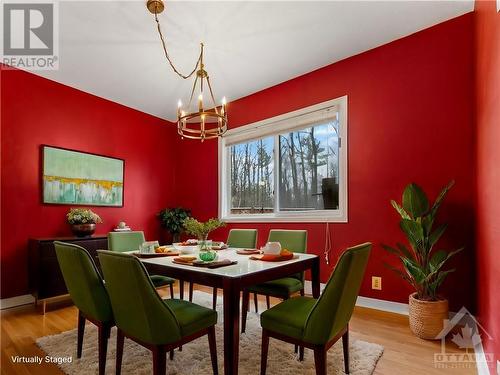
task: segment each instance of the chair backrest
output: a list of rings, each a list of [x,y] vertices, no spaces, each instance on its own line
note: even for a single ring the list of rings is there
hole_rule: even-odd
[[[280,242],[282,248],[297,253],[306,253],[307,249],[307,230],[270,230],[268,238],[268,242]]]
[[[227,244],[229,247],[240,248],[245,248],[252,249],[256,247],[257,237],[257,229],[230,229],[227,240]]]
[[[356,301],[363,278],[371,249],[371,243],[364,243],[348,249],[343,253],[327,283],[323,292],[311,311],[307,320],[304,333],[304,341],[314,344],[325,344],[336,336],[348,323],[351,317]]]
[[[139,250],[141,245],[145,242],[145,237],[143,231],[128,231],[124,232],[108,232],[108,248],[110,251],[123,252],[130,251]]]
[[[99,260],[103,271],[106,288],[110,297],[112,307],[116,325],[126,334],[149,344],[161,345],[177,341],[181,339],[181,329],[173,312],[163,301],[156,291],[143,264],[135,256],[118,252],[98,250]]]
[[[102,322],[109,322],[113,320],[112,309],[108,294],[104,286],[103,281],[91,256],[86,249],[74,244],[55,241],[54,246],[59,264],[66,286],[75,306],[87,317]]]

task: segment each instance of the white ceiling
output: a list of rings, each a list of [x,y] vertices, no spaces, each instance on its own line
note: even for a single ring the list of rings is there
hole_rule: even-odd
[[[348,57],[473,10],[473,0],[463,1],[329,1],[317,2],[305,1],[283,2],[274,1],[248,2],[201,2],[168,1],[160,18],[170,55],[181,72],[191,71],[199,52],[199,41],[205,42],[206,68],[209,72],[217,101],[224,95],[231,101]],[[187,100],[193,81],[180,79],[171,70],[164,58],[152,15],[146,10],[145,1],[64,1],[59,4],[60,44],[60,66],[58,71],[39,71],[35,73],[56,81],[165,119],[175,119],[176,105],[179,98]]]

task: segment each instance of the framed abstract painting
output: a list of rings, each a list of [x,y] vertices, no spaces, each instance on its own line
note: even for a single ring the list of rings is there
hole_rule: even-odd
[[[51,204],[105,206],[122,207],[124,198],[124,160],[90,153],[43,145],[42,150],[42,169],[43,203]]]

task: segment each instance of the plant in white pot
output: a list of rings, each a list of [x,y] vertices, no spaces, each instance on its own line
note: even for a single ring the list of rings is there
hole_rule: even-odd
[[[429,339],[435,339],[443,327],[443,320],[448,318],[448,301],[439,294],[439,289],[448,274],[454,271],[454,269],[444,270],[445,263],[464,248],[453,251],[435,250],[434,247],[447,228],[447,224],[442,224],[434,228],[434,223],[437,212],[447,193],[454,183],[452,180],[440,193],[431,207],[426,195],[420,187],[414,183],[407,185],[403,193],[401,205],[392,200],[391,204],[401,217],[400,227],[406,236],[410,245],[409,248],[403,244],[399,243],[394,247],[383,245],[384,249],[398,256],[403,266],[403,270],[387,265],[397,273],[412,286],[416,291],[409,296],[409,318],[411,331],[420,338]]]

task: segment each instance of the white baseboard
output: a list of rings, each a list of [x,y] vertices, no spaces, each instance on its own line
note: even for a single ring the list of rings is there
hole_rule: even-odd
[[[2,310],[15,307],[34,303],[35,301],[34,297],[32,295],[26,294],[28,295],[23,295],[10,298],[1,299],[0,302],[0,309]]]
[[[356,306],[364,307],[389,312],[405,315],[408,315],[408,304],[401,303],[378,299],[360,296],[357,299]],[[312,294],[312,286],[311,281],[307,280],[305,282],[305,290],[306,294]],[[320,290],[323,291],[325,284],[321,283],[320,286]]]
[[[395,313],[403,315],[408,315],[409,308],[408,304],[378,299],[360,296],[359,295],[356,302],[356,306],[369,308],[383,311]]]

